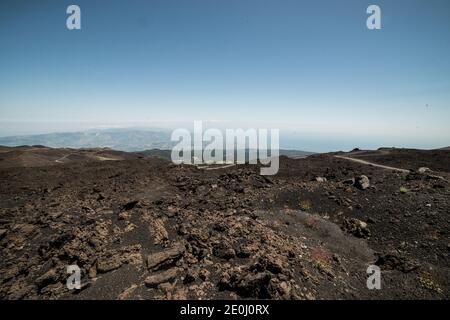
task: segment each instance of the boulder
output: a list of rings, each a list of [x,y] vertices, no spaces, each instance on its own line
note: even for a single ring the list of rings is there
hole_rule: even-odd
[[[360,175],[355,181],[355,187],[361,190],[363,190],[367,189],[370,185],[370,181],[368,177],[364,175]]]
[[[119,268],[124,264],[142,265],[142,256],[140,252],[142,246],[138,244],[124,247],[118,250],[113,250],[109,252],[105,255],[99,258],[97,262],[97,267],[96,269],[98,273],[104,273],[109,272],[115,270]]]
[[[429,168],[425,167],[420,167],[417,171],[418,173],[423,174],[431,171]]]
[[[183,270],[180,268],[172,268],[167,270],[156,273],[146,278],[145,281],[146,286],[151,287],[155,287],[162,283],[168,282],[171,281],[177,277],[177,275]]]
[[[164,222],[162,219],[155,219],[151,221],[149,228],[149,230],[154,240],[154,244],[160,244],[168,240],[169,236],[167,230],[165,229]]]
[[[345,219],[344,222],[343,229],[349,233],[359,238],[367,238],[371,235],[370,231],[367,227],[367,223],[357,219],[351,218],[353,219]]]
[[[224,241],[225,242],[221,242],[218,244],[213,248],[213,252],[214,256],[227,260],[235,257],[236,256],[236,252],[235,251],[231,246],[231,245]]]
[[[401,255],[397,252],[387,252],[389,253],[384,253],[378,256],[378,258],[375,264],[384,270],[396,270],[400,271],[404,273],[408,273],[417,269],[419,266],[417,262],[409,259],[406,257]]]
[[[122,260],[120,256],[118,255],[109,255],[111,256],[102,257],[98,260],[97,271],[100,273],[104,273],[112,271],[121,267],[122,265]]]
[[[285,268],[285,262],[283,257],[279,255],[275,254],[266,254],[266,255],[259,257],[258,261],[252,266],[252,269],[259,271],[269,271],[274,274],[280,274],[278,273],[288,272]]]
[[[36,280],[36,284],[41,288],[53,283],[57,282],[59,276],[57,270],[54,268],[52,268],[38,278]]]
[[[178,243],[169,249],[164,251],[158,252],[148,256],[147,261],[147,267],[152,270],[157,270],[164,266],[172,264],[182,256],[185,251],[185,247],[183,243]]]

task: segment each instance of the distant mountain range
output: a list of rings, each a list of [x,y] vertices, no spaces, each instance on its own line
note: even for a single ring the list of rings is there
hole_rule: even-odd
[[[147,129],[104,129],[100,130],[90,130],[79,132],[70,132],[20,136],[0,137],[0,145],[6,146],[37,145],[42,145],[55,148],[88,148],[105,147],[117,150],[130,152],[151,149],[171,149],[174,143],[170,141],[170,137],[171,131],[163,129],[159,130]]]
[[[113,129],[94,129],[77,132],[67,132],[31,135],[0,137],[0,145],[11,147],[28,145],[29,146],[38,145],[56,148],[109,148],[115,150],[131,152],[140,152],[145,151],[146,155],[152,155],[164,158],[170,158],[170,151],[177,142],[172,142],[170,138],[172,130],[155,128],[150,129],[142,128],[115,128]],[[280,155],[285,155],[291,157],[304,157],[313,153],[297,150],[280,150]]]

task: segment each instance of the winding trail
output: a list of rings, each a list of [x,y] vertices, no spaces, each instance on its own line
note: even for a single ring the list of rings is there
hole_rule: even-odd
[[[348,157],[336,155],[334,157],[351,161],[372,166],[381,168],[389,170],[397,171],[405,173],[409,173],[410,171],[410,170],[399,168],[382,165],[374,163],[368,161],[355,158]]]

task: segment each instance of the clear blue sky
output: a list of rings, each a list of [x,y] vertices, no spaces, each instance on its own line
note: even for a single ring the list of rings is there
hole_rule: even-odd
[[[40,122],[80,122],[119,123],[204,120],[238,121],[254,126],[272,127],[295,131],[301,138],[321,136],[326,146],[327,139],[345,140],[345,145],[365,144],[422,147],[438,147],[450,144],[450,1],[446,0],[313,0],[193,0],[123,1],[101,0],[42,1],[2,0],[0,4],[0,122],[31,121],[27,125],[30,130]],[[366,28],[366,9],[369,4],[378,4],[382,11],[382,30],[372,32]],[[66,7],[74,3],[81,7],[82,30],[66,30]]]

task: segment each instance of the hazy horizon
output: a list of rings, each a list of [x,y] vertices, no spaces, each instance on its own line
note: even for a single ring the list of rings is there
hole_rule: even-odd
[[[370,149],[377,149],[381,147],[413,148],[422,149],[437,149],[450,146],[446,143],[429,146],[425,143],[421,144],[416,141],[409,144],[402,144],[392,139],[387,139],[383,141],[377,140],[372,140],[366,136],[354,137],[342,135],[336,135],[332,137],[326,134],[303,132],[286,127],[280,130],[280,148],[288,150],[298,150],[314,152],[349,151],[355,148]],[[35,127],[31,128],[25,123],[21,123],[22,127],[16,123],[12,123],[9,128],[5,123],[0,122],[0,139],[9,137],[20,136],[32,136],[52,134],[56,134],[86,132],[118,132],[139,131],[166,132],[169,137],[172,130],[178,128],[185,128],[191,131],[193,128],[193,124],[189,122],[159,123],[108,124],[90,123],[42,123],[40,128]],[[241,123],[225,123],[214,121],[203,123],[204,129],[209,128],[216,128],[223,130],[230,128],[241,128],[245,129],[254,128],[266,128],[268,127],[245,126]],[[72,147],[69,145],[63,145],[66,147]],[[98,145],[99,148],[104,145]],[[147,141],[151,143],[155,141]]]
[[[423,148],[431,149],[450,145],[450,38],[450,2],[444,0],[422,1],[418,0],[378,1],[345,0],[296,1],[292,0],[242,1],[189,0],[119,1],[115,0],[39,1],[14,0],[0,2],[0,71],[0,136],[87,130],[94,124],[105,127],[132,126],[137,123],[191,123],[195,120],[209,120],[245,127],[277,128],[286,132],[285,145],[312,151],[320,151],[387,146]],[[367,8],[371,3],[380,6],[382,14],[382,30],[368,30],[366,26]],[[81,7],[81,30],[67,30],[66,25],[66,9],[71,3]]]

